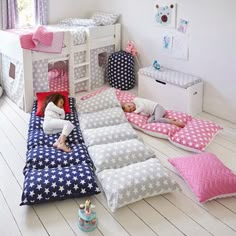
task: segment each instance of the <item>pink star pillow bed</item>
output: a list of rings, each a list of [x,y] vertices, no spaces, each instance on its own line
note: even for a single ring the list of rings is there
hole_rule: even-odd
[[[191,189],[196,196],[198,201],[202,203],[212,199],[225,197],[232,196],[236,195],[236,175],[219,160],[214,154],[205,152],[205,153],[198,154],[190,156],[177,158],[171,158],[167,160],[175,167]]]
[[[135,128],[155,137],[167,139],[172,143],[177,146],[181,148],[189,151],[198,152],[198,153],[204,151],[211,142],[217,133],[222,129],[219,125],[212,122],[200,119],[196,119],[185,113],[178,111],[166,110],[165,117],[171,119],[177,119],[185,124],[185,128],[180,128],[174,125],[162,123],[147,123],[148,117],[144,116],[140,114],[132,113],[125,113],[127,119]],[[116,95],[121,104],[127,102],[132,102],[135,97],[135,95],[129,92],[123,91],[116,89]],[[100,89],[85,96],[80,99],[84,100],[87,99],[100,93],[101,93],[107,89],[106,87]]]

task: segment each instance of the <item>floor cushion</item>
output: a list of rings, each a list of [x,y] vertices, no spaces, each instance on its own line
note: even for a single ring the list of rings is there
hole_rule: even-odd
[[[83,131],[83,135],[85,142],[86,146],[89,147],[95,145],[99,145],[108,143],[113,142],[117,142],[131,139],[136,138],[138,138],[138,135],[129,123],[124,123],[118,125],[103,127],[92,129],[87,129]]]
[[[196,119],[189,115],[185,113],[177,111],[167,110],[166,109],[165,118],[176,119],[186,124],[184,128],[180,128],[174,125],[159,123],[147,123],[148,118],[142,115],[133,113],[125,113],[128,120],[134,127],[146,133],[155,137],[164,138],[168,139],[172,143],[177,146],[183,149],[194,152],[200,152],[204,151],[218,133],[222,128],[222,127],[217,124],[213,122],[200,119]],[[118,98],[121,103],[128,102],[132,102],[135,97],[134,95],[128,92],[120,91],[116,93]]]
[[[116,209],[128,204],[139,200],[145,198],[177,190],[179,190],[179,186],[173,179],[169,177],[168,173],[163,167],[160,162],[157,158],[152,158],[145,161],[126,166],[122,168],[116,169],[108,169],[101,171],[103,172],[98,173],[98,177],[103,187],[107,200],[108,205],[112,211],[115,211]]]
[[[153,151],[141,141],[137,139],[131,139],[129,140],[112,143],[100,145],[95,145],[88,148],[88,151],[93,162],[96,168],[97,173],[105,169],[115,169],[119,168],[145,160],[154,157],[155,155]]]
[[[94,174],[91,168],[88,163],[83,163],[78,165],[61,168],[53,169],[55,168],[43,169],[39,170],[35,169],[28,171],[25,179],[21,205],[32,205],[38,203],[49,201],[62,200],[69,198],[76,197],[84,197],[93,194],[99,193],[100,191],[96,183]]]
[[[196,196],[199,202],[205,202],[212,199],[230,196],[236,195],[236,175],[219,160],[215,155],[211,153],[205,152],[206,153],[197,154],[189,156],[176,158],[171,158],[167,160],[175,167],[191,189]]]
[[[69,154],[53,147],[53,144],[60,134],[47,135],[43,133],[42,124],[44,118],[36,115],[37,107],[37,102],[34,103],[33,109],[31,115],[28,136],[28,141],[26,157],[26,164],[23,171],[25,178],[23,191],[21,205],[30,205],[47,201],[60,200],[76,197],[83,197],[99,193],[100,191],[97,185],[94,173],[92,160],[89,155],[81,133],[74,98],[69,98],[71,112],[66,115],[66,119],[71,121],[75,126],[74,131],[67,137],[67,143],[72,150]]]
[[[113,108],[112,108],[96,112],[92,113],[90,113],[80,114],[80,126],[82,131],[86,129],[97,128],[101,127],[108,126],[116,125],[122,123],[127,122],[127,120],[125,116],[123,111],[119,107],[115,107]]]
[[[101,93],[97,94],[97,96],[93,96],[89,98],[91,99],[87,99],[80,103],[79,104],[78,108],[80,113],[87,113],[94,112],[98,111],[103,110],[114,107],[120,107],[120,104],[116,97],[115,93],[114,92],[115,90],[111,88],[106,90]]]

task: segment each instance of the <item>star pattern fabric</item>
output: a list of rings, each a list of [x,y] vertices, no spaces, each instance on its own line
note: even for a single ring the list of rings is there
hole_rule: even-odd
[[[166,171],[161,164],[159,160],[155,158],[151,158],[151,159],[124,167],[117,169],[108,169],[98,173],[98,177],[101,183],[106,194],[107,202],[112,211],[115,211],[116,209],[133,202],[144,198],[166,193],[172,191],[179,190],[179,187],[175,180],[171,179]]]
[[[91,157],[96,168],[96,173],[103,171],[101,170],[110,169],[115,169],[119,168],[135,163],[144,161],[155,156],[154,152],[147,146],[144,143],[137,139],[130,139],[130,140],[100,145],[95,145],[88,148],[88,151]]]
[[[174,125],[167,124],[161,123],[147,123],[148,118],[139,114],[131,113],[125,113],[128,120],[133,126],[153,136],[167,139],[177,146],[183,149],[190,151],[196,152],[200,152],[204,151],[211,142],[215,136],[222,128],[217,124],[213,122],[205,120],[200,119],[196,119],[189,115],[185,113],[177,111],[170,110],[166,110],[165,117],[171,119],[177,119],[185,124],[185,128],[180,128]],[[131,102],[135,97],[134,95],[128,92],[120,91],[116,93],[117,97],[121,103],[126,102]]]
[[[23,172],[25,176],[24,188],[23,192],[21,205],[29,205],[45,201],[58,200],[75,197],[82,197],[99,193],[100,192],[95,179],[92,161],[89,156],[88,151],[83,139],[79,126],[78,118],[75,107],[75,99],[69,97],[71,113],[66,114],[66,119],[70,120],[75,126],[73,132],[68,136],[67,143],[71,148],[73,152],[67,153],[52,147],[52,145],[59,136],[59,134],[49,135],[44,134],[42,129],[43,117],[36,116],[37,103],[35,102],[31,116],[29,128],[28,143],[28,148],[26,156],[26,164]]]
[[[125,116],[123,111],[118,107],[114,107],[114,108],[103,110],[98,112],[82,114],[80,116],[80,124],[81,130],[96,128],[107,126],[111,126],[127,122],[127,120]]]
[[[117,125],[104,127],[92,129],[88,129],[84,130],[83,134],[86,146],[89,147],[95,145],[99,145],[113,142],[117,142],[131,139],[135,138],[139,138],[137,134],[129,123],[124,123]]]
[[[39,146],[47,146],[51,147],[60,134],[48,135],[44,133],[42,127],[44,119],[45,118],[41,117],[35,115],[37,110],[37,106],[36,103],[33,107],[32,114],[30,120],[28,138],[27,146],[28,150],[29,150],[34,147]],[[78,127],[79,127],[79,123],[76,110],[75,111],[75,107],[70,113],[66,114],[66,120],[70,120],[75,126],[75,127],[67,139],[68,144],[70,145],[78,143],[84,143],[84,142],[81,131]],[[72,99],[70,99],[70,106],[73,107],[75,106],[75,101]]]
[[[82,103],[90,104],[95,109],[88,110],[92,113],[84,113],[79,110],[80,114],[79,118],[83,125],[82,133],[91,158],[92,159],[100,182],[105,193],[108,205],[111,209],[113,211],[122,206],[139,200],[143,198],[174,191],[178,188],[178,184],[169,177],[167,172],[162,166],[158,159],[155,158],[155,154],[149,147],[145,146],[132,127],[127,121],[120,119],[120,123],[118,123],[117,114],[116,110],[120,109],[120,112],[124,112],[121,107],[116,107],[116,103],[113,103],[113,108],[97,110],[98,108],[93,105],[93,100],[96,104],[97,99],[100,98],[110,90],[104,90],[99,93],[93,95],[86,100],[82,100]],[[113,91],[117,96],[117,92]],[[110,119],[114,119],[111,123]],[[93,127],[97,125],[97,129]]]
[[[109,84],[113,87],[119,89],[123,90],[127,90],[133,88],[135,84],[134,62],[134,58],[131,53],[128,53],[124,51],[114,52],[109,58],[108,63],[108,68],[107,72],[108,76],[107,76]]]
[[[121,106],[116,96],[115,91],[114,89],[107,89],[102,93],[98,94],[98,95],[79,103],[78,108],[79,106],[79,112],[82,113],[89,113],[107,109],[110,108],[116,107],[120,107]]]

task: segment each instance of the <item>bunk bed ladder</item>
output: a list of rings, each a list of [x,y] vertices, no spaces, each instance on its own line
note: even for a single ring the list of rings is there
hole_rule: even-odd
[[[75,96],[75,93],[76,85],[83,82],[86,82],[86,90],[89,91],[91,87],[91,83],[90,78],[91,74],[90,69],[90,46],[89,31],[87,31],[87,37],[86,44],[77,46],[74,46],[73,40],[73,36],[71,34],[70,41],[70,61],[69,65],[70,65],[69,69],[70,73],[69,79],[70,87],[70,94],[71,96]],[[85,62],[77,64],[76,64],[74,59],[75,53],[83,52],[84,50],[86,53]],[[86,73],[85,77],[81,78],[76,78],[75,71],[76,68],[82,67],[85,66],[86,68]]]

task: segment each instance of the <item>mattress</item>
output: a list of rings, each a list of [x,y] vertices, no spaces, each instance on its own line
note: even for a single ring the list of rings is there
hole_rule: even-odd
[[[49,135],[45,134],[42,129],[43,117],[36,116],[37,102],[34,103],[29,126],[26,160],[26,164],[23,171],[25,178],[21,205],[30,205],[42,202],[57,200],[61,200],[74,197],[83,197],[95,194],[100,192],[95,179],[92,160],[91,160],[86,147],[80,130],[77,113],[75,107],[75,99],[70,97],[70,103],[71,113],[66,114],[66,119],[71,121],[75,126],[74,131],[67,137],[67,144],[71,147],[72,152],[68,153],[55,149],[52,145],[59,136],[61,134]]]
[[[62,24],[59,24],[55,25],[50,25],[46,26],[46,27],[48,31],[59,32],[71,32],[71,33],[73,36],[73,40],[74,46],[78,45],[83,44],[86,42],[86,27],[80,26],[71,26]]]
[[[60,24],[56,24],[58,25],[51,25],[45,26],[48,31],[57,32],[71,32],[71,33],[73,36],[73,42],[75,46],[77,45],[84,44],[86,41],[86,27],[78,26],[72,26]],[[30,37],[31,39],[32,35],[32,34],[36,29],[32,27],[28,27],[30,28],[25,28],[11,29],[6,31],[13,34],[20,38],[22,37],[26,39],[26,40]],[[15,40],[13,41],[14,43],[16,39],[13,38],[12,40]]]

